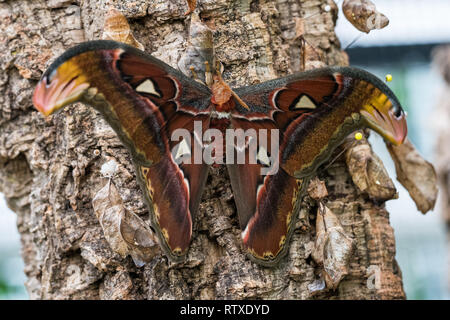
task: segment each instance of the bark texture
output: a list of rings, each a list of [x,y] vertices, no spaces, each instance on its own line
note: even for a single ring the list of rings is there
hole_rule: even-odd
[[[123,1],[92,0],[78,1],[53,0],[45,1],[17,0],[0,2],[0,98],[0,191],[5,194],[8,204],[18,215],[18,227],[21,235],[27,280],[26,285],[31,299],[240,299],[244,298],[299,299],[390,299],[405,298],[400,271],[396,263],[394,234],[383,201],[376,201],[355,187],[343,156],[318,174],[326,183],[329,195],[327,205],[338,218],[346,234],[353,239],[354,247],[347,269],[347,274],[334,290],[321,290],[320,281],[322,269],[311,257],[315,239],[316,204],[311,199],[305,199],[301,217],[290,245],[289,255],[275,268],[262,268],[242,255],[240,233],[230,184],[224,167],[211,170],[195,224],[193,239],[186,263],[172,264],[160,253],[142,268],[136,267],[130,257],[124,258],[112,251],[104,236],[92,204],[93,197],[108,181],[100,172],[102,164],[113,159],[120,165],[113,181],[123,200],[125,208],[146,220],[148,216],[128,153],[112,130],[94,110],[79,103],[45,120],[32,106],[31,95],[37,80],[51,61],[69,47],[83,41],[101,38],[104,16],[112,5],[128,17],[136,39],[153,55],[176,68],[179,58],[186,49],[189,18],[185,0]],[[197,4],[202,20],[215,27],[214,42],[218,59],[225,65],[224,79],[232,86],[252,84],[299,71],[302,66],[301,59],[302,34],[321,56],[324,63],[332,65],[346,65],[348,61],[334,32],[337,8],[332,0],[198,0]],[[321,63],[317,61],[307,61],[307,68]]]

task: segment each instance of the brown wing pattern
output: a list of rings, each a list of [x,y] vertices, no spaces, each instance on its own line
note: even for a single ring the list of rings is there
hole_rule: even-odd
[[[255,173],[260,167],[250,170],[243,166],[228,166],[236,200],[241,224],[244,246],[255,261],[265,265],[275,265],[285,253],[298,215],[299,204],[306,190],[309,180],[320,165],[329,158],[332,152],[349,133],[362,127],[370,127],[394,143],[401,143],[406,135],[406,125],[403,112],[398,101],[386,85],[369,73],[353,68],[324,68],[234,90],[251,109],[238,107],[233,114],[233,127],[246,129],[250,128],[269,130],[275,128],[279,129],[279,150],[276,156],[272,153],[272,162],[278,161],[278,170],[264,177],[259,176]],[[249,157],[255,157],[248,148]]]
[[[169,138],[175,131],[183,128],[190,131],[194,121],[199,121],[201,125],[207,127],[209,123],[210,93],[208,88],[191,80],[162,62],[132,47],[112,41],[96,41],[83,44],[68,51],[56,61],[43,76],[36,89],[33,100],[36,107],[45,114],[50,114],[65,105],[77,101],[83,101],[95,107],[105,118],[128,148],[135,164],[138,178],[151,212],[152,223],[159,236],[161,245],[172,258],[177,259],[187,252],[192,232],[192,216],[198,205],[207,174],[207,165],[186,165],[178,164],[172,151],[178,145]]]

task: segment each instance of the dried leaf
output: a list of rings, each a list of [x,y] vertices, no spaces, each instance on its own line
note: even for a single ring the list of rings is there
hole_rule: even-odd
[[[353,248],[353,240],[349,237],[341,230],[335,230],[330,232],[329,236],[325,243],[324,250],[324,270],[325,272],[324,277],[328,288],[336,289],[340,282],[348,273],[348,266]]]
[[[387,172],[382,162],[372,150],[366,139],[364,138],[356,143],[354,139],[351,146],[346,150],[346,163],[350,174],[355,185],[363,192],[367,193],[370,198],[382,201],[398,198],[398,195],[394,184]]]
[[[436,201],[438,192],[436,172],[432,164],[424,159],[418,152],[412,143],[407,138],[402,145],[396,146],[389,144],[387,146],[393,160],[395,164],[398,181],[407,189],[411,197],[414,201],[417,207],[422,213],[426,213],[434,208]]]
[[[342,7],[344,15],[351,24],[360,31],[368,33],[372,30],[377,29],[381,29],[385,27],[389,24],[389,19],[385,15],[381,13],[376,10],[376,6],[369,0],[344,0]]]
[[[137,48],[144,51],[144,46],[139,42],[135,38],[132,33],[131,29],[126,18],[118,9],[112,8],[108,12],[105,18],[103,36],[101,37],[105,40],[112,40],[128,44]]]
[[[312,253],[312,257],[319,265],[323,265],[324,269],[324,276],[327,288],[336,289],[343,277],[348,274],[348,265],[353,249],[353,239],[346,234],[340,223],[338,218],[324,204],[320,202],[316,222],[316,239],[315,246]]]
[[[160,251],[156,237],[147,224],[138,216],[125,210],[125,214],[121,222],[120,229],[120,233],[123,238],[129,247],[129,253],[137,266],[141,266],[150,261]]]
[[[152,259],[155,255],[159,253],[159,247],[155,238],[149,227],[141,218],[125,209],[121,197],[113,183],[110,180],[102,189],[98,191],[92,201],[94,210],[97,217],[103,230],[105,238],[113,251],[124,257],[131,255],[136,265],[141,266]]]
[[[188,76],[195,76],[199,79],[207,84],[212,84],[212,75],[211,71],[215,68],[215,57],[213,43],[213,30],[203,23],[197,13],[193,13],[191,17],[188,46],[184,54],[183,54],[178,62],[178,66],[181,71]],[[208,62],[209,67],[206,67],[205,62]],[[206,68],[210,68],[209,73]]]
[[[324,218],[322,214],[321,215],[318,209],[316,220],[316,238],[314,247],[312,251],[311,256],[316,263],[320,265],[323,265],[324,252],[324,248],[326,240],[328,236],[327,231],[324,224]]]
[[[112,183],[107,183],[104,187],[97,192],[92,201],[94,211],[100,223],[107,241],[110,245],[111,249],[119,254],[123,257],[127,256],[128,249],[127,245],[120,236],[120,223],[124,215],[125,210],[122,203],[122,200],[115,187]]]

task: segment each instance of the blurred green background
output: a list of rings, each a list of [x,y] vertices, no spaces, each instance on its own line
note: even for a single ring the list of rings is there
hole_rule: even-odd
[[[362,67],[374,73],[383,79],[388,73],[393,75],[393,80],[389,85],[397,95],[408,113],[409,137],[426,159],[433,162],[435,134],[432,115],[440,92],[444,85],[437,70],[431,65],[430,54],[433,48],[437,45],[450,42],[450,20],[448,16],[450,9],[450,0],[373,0],[378,9],[389,17],[391,23],[385,29],[372,32],[368,35],[363,35],[351,26],[341,14],[336,31],[343,47],[353,43],[348,50],[351,65]],[[404,286],[408,299],[450,299],[448,260],[448,252],[445,226],[438,205],[434,211],[424,215],[417,211],[415,205],[404,188],[396,182],[400,198],[386,203],[391,216],[391,223],[395,231],[397,250],[397,259],[403,274]],[[20,256],[20,240],[15,223],[15,214],[7,208],[2,195],[0,193],[0,299],[28,299],[24,285],[26,278],[23,272],[23,262]],[[369,138],[377,154],[381,157],[393,179],[396,177],[394,166],[381,138],[374,134]],[[336,1],[340,7],[343,1]]]
[[[24,265],[20,253],[21,252],[20,239],[16,226],[16,217],[14,213],[7,208],[2,194],[0,194],[0,299],[28,299],[24,284],[26,278],[23,272]]]

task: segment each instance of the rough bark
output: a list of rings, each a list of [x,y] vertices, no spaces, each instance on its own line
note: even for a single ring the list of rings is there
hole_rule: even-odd
[[[254,298],[291,299],[385,299],[404,298],[400,271],[395,260],[395,246],[394,235],[383,202],[373,200],[354,186],[342,156],[318,175],[326,182],[329,194],[327,205],[338,218],[345,231],[354,241],[354,249],[348,267],[348,273],[335,290],[316,290],[322,270],[311,257],[315,239],[315,203],[305,198],[301,217],[290,245],[289,254],[277,268],[263,268],[253,263],[242,254],[239,228],[230,185],[225,168],[216,168],[211,171],[194,227],[195,231],[187,261],[181,264],[172,264],[160,253],[142,268],[136,267],[130,257],[123,258],[108,246],[92,205],[93,197],[107,181],[100,172],[102,164],[113,158],[120,165],[113,181],[121,195],[126,209],[148,220],[148,213],[136,181],[129,155],[113,131],[94,110],[79,104],[45,120],[32,106],[31,95],[38,78],[52,60],[70,46],[83,41],[101,38],[103,18],[111,5],[121,10],[129,20],[137,40],[143,44],[148,52],[175,67],[179,58],[186,48],[189,17],[184,15],[187,9],[185,0],[125,1],[100,0],[72,1],[57,0],[43,1],[0,1],[0,62],[0,191],[5,194],[8,204],[18,215],[18,228],[21,234],[27,280],[26,285],[31,299],[231,299]],[[301,67],[301,40],[299,36],[299,18],[309,17],[304,24],[304,37],[320,54],[324,62],[331,65],[346,65],[347,59],[334,32],[337,9],[333,1],[301,0],[199,0],[197,4],[203,20],[216,25],[214,41],[218,57],[225,67],[224,78],[233,86],[251,84],[299,71]],[[375,273],[377,281],[368,286]],[[325,5],[331,5],[331,11],[326,12]]]

